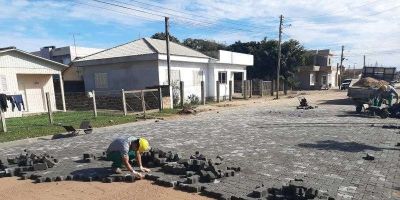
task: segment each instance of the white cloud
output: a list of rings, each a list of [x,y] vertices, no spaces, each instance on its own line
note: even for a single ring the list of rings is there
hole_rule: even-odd
[[[345,45],[348,63],[362,63],[362,54],[367,54],[367,60],[389,65],[399,65],[400,55],[387,50],[400,49],[400,2],[396,0],[355,0],[351,1],[345,0],[326,1],[316,0],[179,0],[164,0],[156,1],[134,0],[119,0],[136,6],[131,8],[151,10],[159,15],[172,14],[171,18],[175,30],[181,30],[178,34],[184,37],[196,37],[212,39],[229,43],[238,40],[246,41],[253,40],[260,40],[265,36],[276,39],[279,14],[285,15],[285,23],[293,25],[285,29],[286,39],[291,38],[300,40],[307,47],[340,49],[341,44]],[[63,42],[64,40],[48,34],[45,26],[39,22],[60,21],[66,25],[81,22],[102,25],[116,24],[115,26],[135,28],[140,32],[145,29],[149,21],[143,19],[143,17],[153,20],[163,20],[160,17],[106,5],[97,2],[81,0],[69,1],[59,1],[43,0],[39,1],[17,0],[0,0],[0,19],[14,21],[15,25],[7,34],[3,31],[6,36],[15,33],[20,33],[19,39],[27,39],[26,44],[20,44],[29,48],[29,44],[36,45],[49,38],[47,44],[54,42]],[[37,24],[34,31],[23,23]],[[0,38],[0,44],[13,43]],[[94,7],[103,7],[114,10],[115,12]],[[190,18],[201,22],[195,23],[186,19]],[[32,31],[37,34],[30,37]],[[240,30],[241,29],[251,30],[251,32]],[[161,9],[166,6],[171,9]],[[8,37],[12,42],[13,37]],[[39,32],[43,32],[36,38]],[[341,53],[335,50],[336,54]],[[90,4],[91,6],[81,4]],[[157,6],[148,6],[152,4]]]

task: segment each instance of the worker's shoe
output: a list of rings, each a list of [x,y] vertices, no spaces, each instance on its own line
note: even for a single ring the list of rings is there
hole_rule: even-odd
[[[122,170],[119,168],[113,168],[113,172],[116,174],[122,174]]]

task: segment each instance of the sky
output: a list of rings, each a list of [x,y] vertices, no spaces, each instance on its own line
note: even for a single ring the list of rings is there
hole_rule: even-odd
[[[77,46],[100,48],[108,48],[143,37],[149,37],[155,33],[164,31],[164,16],[170,17],[170,33],[181,40],[188,38],[197,38],[213,40],[230,45],[236,41],[259,41],[266,37],[270,39],[278,39],[279,16],[283,14],[283,40],[296,39],[308,49],[332,49],[334,56],[334,63],[339,62],[342,44],[344,48],[344,66],[360,68],[363,66],[363,55],[366,55],[366,64],[371,65],[400,67],[400,0],[244,0],[68,0],[0,0],[0,47],[13,46],[26,51],[38,51],[40,47],[54,45],[60,47],[74,44],[73,35]]]

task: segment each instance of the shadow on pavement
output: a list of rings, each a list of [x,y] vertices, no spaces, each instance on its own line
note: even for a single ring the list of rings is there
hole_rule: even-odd
[[[320,150],[333,150],[347,152],[360,152],[368,150],[372,151],[393,150],[400,150],[400,149],[394,148],[381,148],[364,144],[355,142],[340,142],[332,140],[325,140],[323,141],[317,141],[317,143],[301,143],[296,146],[298,146],[304,148],[314,148]]]
[[[365,118],[380,118],[379,116],[375,116],[364,114],[359,114],[353,111],[346,111],[344,114],[336,115],[336,117],[350,117]]]
[[[353,101],[351,99],[347,99],[347,98],[345,99],[335,99],[322,101],[318,104],[325,105],[354,105]]]

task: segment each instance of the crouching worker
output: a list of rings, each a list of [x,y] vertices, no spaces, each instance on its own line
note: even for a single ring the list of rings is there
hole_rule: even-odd
[[[150,172],[150,169],[143,167],[141,159],[141,153],[149,151],[150,147],[148,141],[143,138],[138,138],[131,136],[130,137],[120,138],[115,139],[109,146],[106,152],[107,156],[107,160],[112,161],[112,167],[114,172],[118,174],[122,173],[121,169],[123,164],[134,176],[142,179],[144,176],[143,174],[134,170],[130,163],[130,161],[136,158],[136,162],[139,167],[141,172]]]

